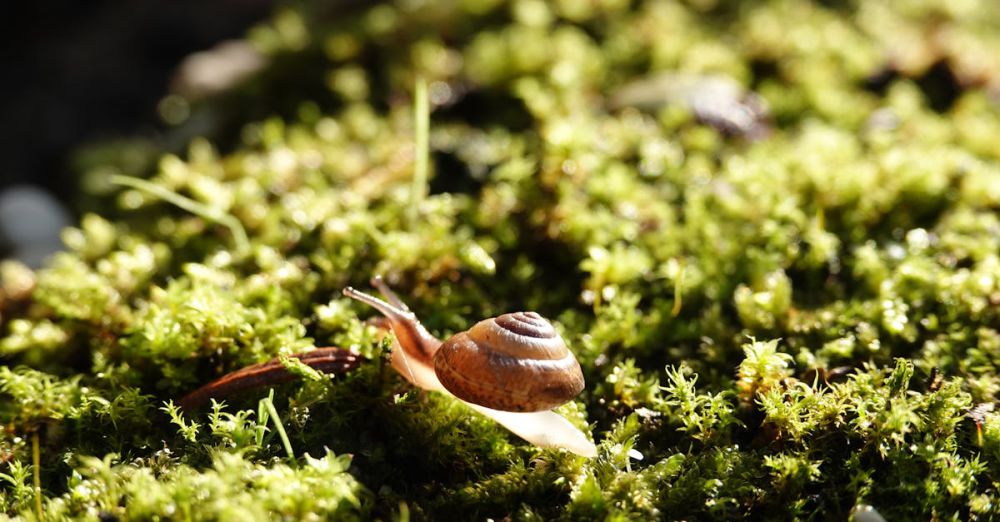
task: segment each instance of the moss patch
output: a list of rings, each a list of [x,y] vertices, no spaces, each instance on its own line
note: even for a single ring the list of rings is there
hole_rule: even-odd
[[[858,504],[874,505],[888,519],[995,519],[1000,468],[1000,415],[991,407],[1000,392],[1000,11],[994,2],[776,2],[477,1],[383,4],[336,17],[317,5],[282,8],[247,39],[270,63],[247,83],[205,100],[181,100],[191,116],[168,131],[186,150],[118,141],[80,156],[90,213],[64,235],[67,249],[38,272],[4,262],[0,383],[0,509],[11,516],[56,518],[184,519],[417,518],[843,518]],[[601,455],[591,460],[532,447],[446,397],[413,391],[388,367],[386,342],[364,321],[371,313],[338,294],[380,272],[433,332],[445,336],[499,312],[532,309],[554,320],[584,366],[588,388],[560,412],[591,427]],[[299,381],[277,388],[273,401],[296,458],[291,460],[259,401],[267,390],[184,415],[169,402],[222,374],[272,357],[330,345],[359,350],[368,360],[349,375]],[[413,85],[424,76],[431,104],[430,182],[414,191]],[[113,174],[138,175],[196,205],[185,210],[146,190],[110,185]],[[642,102],[611,103],[616,93],[644,86]]]

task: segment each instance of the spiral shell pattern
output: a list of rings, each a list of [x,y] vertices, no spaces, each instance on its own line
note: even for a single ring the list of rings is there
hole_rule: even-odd
[[[549,410],[575,397],[585,386],[580,364],[548,320],[534,312],[517,312],[481,321],[465,332],[457,334],[445,341],[434,357],[435,373],[445,388],[463,400],[492,409],[519,412]]]

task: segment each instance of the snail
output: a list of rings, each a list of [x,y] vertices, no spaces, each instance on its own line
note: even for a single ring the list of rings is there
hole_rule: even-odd
[[[395,336],[391,364],[404,378],[419,388],[450,394],[476,411],[491,418],[522,438],[540,447],[561,447],[586,457],[596,456],[596,447],[586,436],[564,418],[551,409],[570,400],[583,390],[584,380],[579,363],[549,322],[535,312],[517,312],[484,320],[442,342],[429,333],[404,303],[377,275],[370,283],[388,300],[384,300],[349,287],[343,290],[344,295],[374,307],[386,317]]]
[[[584,389],[584,380],[579,363],[548,320],[533,312],[516,312],[484,320],[442,342],[430,334],[409,309],[378,275],[370,282],[387,300],[364,293],[350,287],[343,289],[344,295],[373,307],[384,315],[395,336],[391,358],[392,367],[405,379],[421,389],[449,394],[476,411],[492,419],[523,439],[539,447],[563,448],[585,457],[594,457],[597,453],[595,445],[578,429],[551,409],[572,399]],[[279,358],[230,373],[195,390],[178,401],[181,407],[189,411],[210,401],[252,388],[289,381],[293,378]],[[341,373],[354,369],[361,359],[358,354],[337,348],[320,348],[311,352],[288,356],[316,369],[329,373]]]

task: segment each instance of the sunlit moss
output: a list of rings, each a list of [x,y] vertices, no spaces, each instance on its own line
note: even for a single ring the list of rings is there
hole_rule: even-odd
[[[85,170],[82,221],[62,234],[68,248],[36,272],[13,262],[0,263],[0,422],[0,506],[7,515],[34,518],[36,471],[46,518],[323,519],[623,519],[846,518],[856,504],[872,505],[888,519],[990,519],[999,516],[1000,421],[992,406],[1000,390],[1000,169],[996,6],[988,2],[676,2],[465,0],[433,3],[384,3],[333,16],[316,6],[284,7],[247,37],[271,62],[256,78],[212,99],[185,101],[191,114],[163,141],[190,143],[185,150],[158,151],[149,141],[122,141],[88,149],[74,162]],[[389,344],[364,309],[339,294],[344,285],[361,286],[382,273],[435,335],[448,336],[491,314],[531,308],[553,319],[582,362],[588,387],[559,412],[592,434],[600,452],[595,460],[531,447],[453,399],[411,389],[387,364]],[[201,411],[182,411],[173,404],[188,390],[242,366],[329,344],[357,351],[366,359],[354,372],[328,377],[293,366],[298,380],[275,388],[273,404],[292,452],[258,403],[268,390],[251,391]],[[732,132],[693,105],[705,75],[723,75],[770,107],[755,133]],[[426,77],[431,113],[429,179],[414,186],[414,83]],[[669,93],[644,93],[656,103],[614,106],[613,92],[664,72],[693,83]],[[138,176],[154,185],[114,186],[114,175]],[[38,436],[41,467],[32,466],[33,437]],[[745,100],[723,99],[717,105],[744,109]]]

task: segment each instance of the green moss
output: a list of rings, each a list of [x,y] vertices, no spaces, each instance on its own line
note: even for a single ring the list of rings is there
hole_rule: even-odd
[[[321,458],[305,457],[302,466],[292,468],[283,464],[273,464],[265,468],[248,462],[238,453],[220,453],[213,459],[211,467],[201,471],[185,466],[166,466],[171,456],[168,452],[158,456],[159,462],[117,463],[114,454],[101,459],[90,457],[81,458],[63,496],[49,500],[45,508],[47,516],[81,518],[116,516],[132,519],[147,519],[180,517],[195,520],[239,519],[244,520],[290,520],[357,519],[365,512],[362,500],[368,494],[346,471],[351,459],[327,454]]]
[[[105,144],[80,152],[83,219],[63,234],[67,248],[36,273],[13,261],[0,264],[0,507],[8,516],[35,518],[35,476],[39,477],[45,518],[323,519],[348,517],[390,519],[800,519],[846,518],[856,505],[872,505],[888,519],[993,519],[1000,480],[1000,417],[991,409],[1000,391],[1000,109],[998,105],[1000,10],[991,2],[675,2],[469,0],[421,4],[385,3],[334,16],[311,4],[282,7],[247,38],[270,62],[254,79],[208,99],[187,101],[191,119],[173,123],[162,143],[190,143],[184,151],[135,140]],[[387,365],[389,346],[364,309],[339,294],[346,285],[363,287],[376,272],[392,284],[431,331],[443,337],[500,312],[531,308],[553,319],[583,364],[588,387],[559,412],[591,432],[600,449],[595,460],[531,447],[454,400],[413,390]],[[297,380],[274,389],[247,393],[203,411],[180,412],[172,401],[233,369],[315,347],[338,346],[362,353],[365,362],[348,374],[328,377],[283,358]],[[431,111],[429,181],[414,188],[415,78],[426,78]],[[617,104],[622,89],[662,84],[663,72],[674,82],[642,93],[641,103]],[[720,75],[735,83],[705,106],[695,100]],[[770,107],[770,118],[744,122],[758,96]],[[41,462],[33,464],[32,441],[37,435]]]

